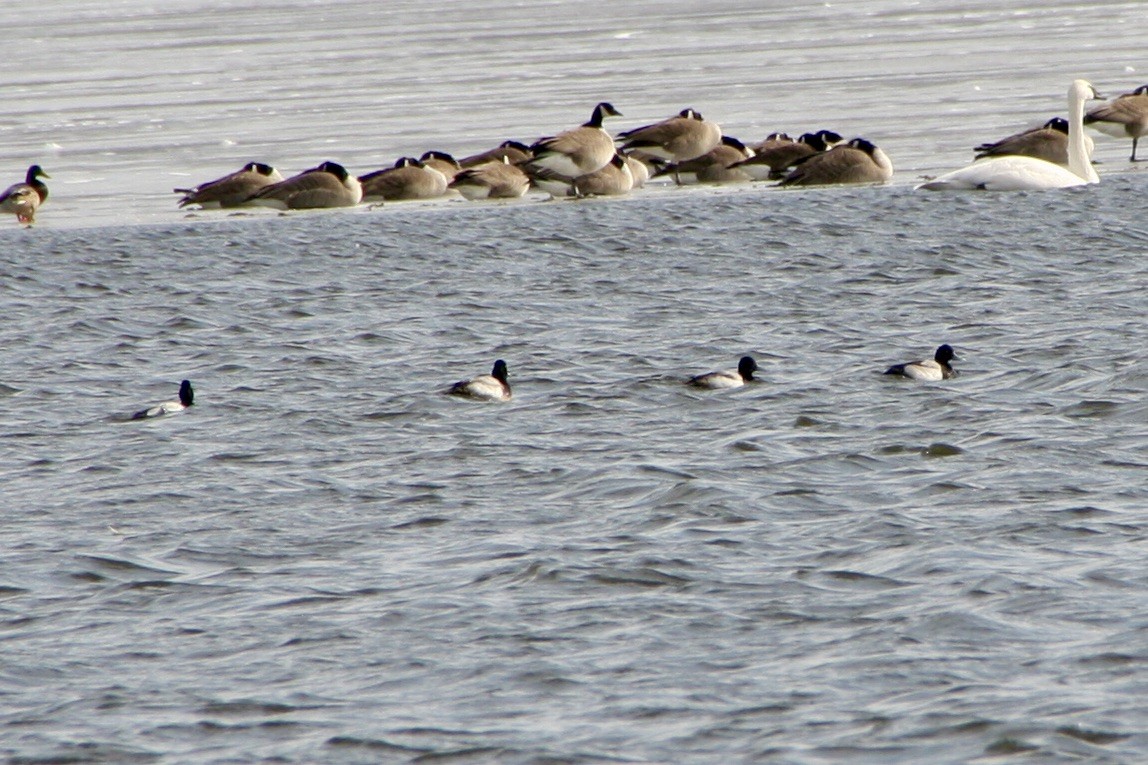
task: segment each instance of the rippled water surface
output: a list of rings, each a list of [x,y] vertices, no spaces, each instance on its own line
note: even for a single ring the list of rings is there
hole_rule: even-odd
[[[1148,756],[1148,574],[1148,448],[1145,177],[1126,162],[1128,143],[1097,138],[1102,184],[1063,192],[957,196],[913,193],[914,175],[967,161],[968,147],[1058,112],[1070,77],[1085,75],[1106,91],[1135,87],[1138,3],[928,6],[874,1],[799,10],[660,4],[449,5],[437,16],[403,4],[282,4],[274,14],[253,5],[54,4],[24,35],[39,52],[0,128],[6,168],[42,162],[56,183],[37,227],[0,229],[3,364],[0,380],[0,466],[6,522],[0,528],[0,751],[12,762],[886,763],[1144,761]],[[330,156],[358,167],[438,145],[461,153],[575,123],[600,96],[649,119],[691,103],[747,135],[775,129],[769,106],[877,138],[904,173],[889,187],[813,191],[656,189],[617,201],[425,204],[322,214],[219,216],[175,212],[169,186],[225,171],[257,154],[294,170]],[[496,357],[509,362],[513,401],[479,404],[440,394],[455,380],[487,371]],[[928,355],[942,341],[955,345],[959,377],[920,385],[879,374],[888,364]],[[685,387],[686,376],[733,365],[746,352],[758,358],[760,383],[718,394]],[[173,396],[182,377],[196,384],[196,406],[170,418],[133,423],[130,412]]]

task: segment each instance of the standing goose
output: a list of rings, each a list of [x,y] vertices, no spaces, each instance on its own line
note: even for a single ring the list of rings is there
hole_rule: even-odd
[[[544,168],[568,177],[575,177],[598,170],[610,162],[615,153],[614,141],[602,126],[603,119],[610,116],[623,116],[610,103],[602,102],[596,106],[589,121],[578,127],[538,141],[529,148],[533,156],[525,164],[532,167]]]
[[[1098,183],[1099,179],[1088,155],[1083,133],[1084,104],[1086,100],[1100,98],[1090,83],[1078,79],[1073,82],[1068,91],[1068,168],[1046,160],[1025,156],[1004,156],[981,159],[968,166],[945,174],[917,186],[916,189],[937,190],[1039,190],[1063,188]]]
[[[447,392],[451,394],[489,401],[505,401],[511,399],[511,391],[508,381],[508,370],[505,361],[500,359],[495,361],[491,373],[487,375],[482,375],[455,383]]]
[[[236,207],[241,205],[260,189],[283,180],[283,176],[273,167],[264,163],[250,162],[239,170],[215,180],[203,183],[188,189],[176,188],[174,192],[184,195],[177,205],[181,209],[189,205],[199,205],[201,209],[210,209]]]
[[[1013,155],[1033,157],[1068,167],[1068,122],[1060,116],[1049,120],[1041,126],[1017,133],[995,142],[982,144],[975,147],[975,159],[983,159],[988,157]],[[1084,135],[1088,155],[1092,153],[1091,139]]]
[[[180,385],[178,396],[178,400],[165,402],[149,408],[135,412],[130,419],[143,419],[162,416],[184,410],[193,405],[194,401],[194,393],[191,384],[188,380],[183,380]]]
[[[256,192],[246,202],[250,204],[284,210],[348,207],[357,205],[362,199],[362,188],[358,179],[350,174],[341,164],[328,161],[316,167],[280,182],[265,187]]]
[[[1124,94],[1109,103],[1089,111],[1083,120],[1085,124],[1105,134],[1119,138],[1131,138],[1133,143],[1130,161],[1135,162],[1138,138],[1148,134],[1148,84],[1135,89],[1132,93]]]
[[[779,184],[783,186],[807,186],[837,184],[885,183],[893,176],[893,166],[887,155],[879,148],[865,138],[854,138],[846,144],[836,146],[828,151],[814,155],[796,165]]]
[[[0,212],[14,214],[20,223],[30,225],[34,222],[36,211],[46,200],[48,196],[47,186],[39,178],[51,178],[39,165],[33,165],[28,168],[24,182],[15,184],[7,188],[0,196]]]
[[[933,359],[916,361],[891,366],[883,374],[900,376],[921,381],[938,381],[956,376],[957,372],[952,367],[950,363],[956,357],[951,346],[947,344],[943,344],[936,349]]]
[[[778,138],[768,139],[757,147],[754,155],[736,164],[735,167],[747,173],[755,180],[773,180],[782,178],[796,165],[814,155],[822,153],[843,140],[842,136],[830,130],[822,130],[802,134],[798,139]]]
[[[359,177],[363,201],[392,201],[429,199],[441,196],[447,191],[447,178],[438,170],[428,167],[423,161],[409,157],[403,157],[396,161],[393,167],[373,172]]]
[[[469,200],[505,198],[517,198],[523,196],[530,186],[530,178],[522,169],[505,161],[494,161],[460,171],[449,184],[449,188],[457,190],[462,196]]]
[[[622,132],[618,136],[618,140],[623,141],[622,151],[640,150],[671,162],[681,162],[700,157],[719,145],[722,135],[720,127],[715,123],[705,119],[695,110],[687,108],[675,116],[661,122]]]

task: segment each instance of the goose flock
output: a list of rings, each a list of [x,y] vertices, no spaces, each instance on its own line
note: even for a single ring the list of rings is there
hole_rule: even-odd
[[[754,144],[723,135],[720,126],[690,107],[658,123],[627,129],[612,136],[604,126],[605,120],[624,116],[611,103],[597,103],[586,123],[527,144],[510,139],[489,150],[460,159],[433,149],[418,157],[400,157],[393,166],[355,176],[338,162],[328,161],[286,179],[271,165],[253,161],[227,176],[179,190],[178,208],[218,209],[258,206],[284,210],[351,207],[361,204],[433,199],[456,193],[469,200],[519,198],[534,188],[555,198],[623,195],[641,187],[652,178],[665,177],[678,184],[775,181],[780,187],[886,183],[893,177],[893,162],[876,144],[860,136],[847,141],[837,132],[821,129],[794,137],[777,132]],[[1132,140],[1131,161],[1136,161],[1138,139],[1148,133],[1148,84],[1085,113],[1085,102],[1101,98],[1089,82],[1075,79],[1068,91],[1068,119],[1056,116],[1037,128],[974,148],[974,163],[924,182],[915,188],[927,190],[1040,190],[1091,184],[1100,181],[1091,163],[1093,141],[1083,133],[1086,125],[1104,134]],[[0,212],[15,214],[19,223],[31,225],[49,193],[41,179],[49,177],[38,164],[29,168],[24,181],[8,188],[0,197]]]

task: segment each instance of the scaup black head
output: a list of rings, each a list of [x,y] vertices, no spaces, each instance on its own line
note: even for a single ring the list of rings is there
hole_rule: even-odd
[[[937,348],[933,359],[940,364],[944,365],[948,365],[950,361],[956,358],[953,348],[947,344],[943,344]]]
[[[190,381],[185,379],[181,383],[179,391],[179,399],[181,404],[186,407],[192,406],[194,401],[194,392]]]
[[[738,371],[742,378],[748,381],[753,379],[753,373],[758,370],[758,366],[753,358],[749,356],[744,356],[739,360]]]
[[[507,383],[508,379],[508,370],[506,362],[500,359],[495,361],[491,375],[500,382]]]

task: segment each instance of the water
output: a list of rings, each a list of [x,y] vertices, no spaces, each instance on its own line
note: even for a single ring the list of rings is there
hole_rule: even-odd
[[[11,762],[783,762],[1142,761],[1145,757],[1145,377],[1143,176],[1125,163],[1128,143],[1098,139],[1103,183],[1069,192],[967,196],[913,194],[913,174],[960,164],[972,146],[1058,112],[1071,76],[1122,92],[1137,48],[1134,5],[963,6],[946,11],[869,1],[802,12],[658,5],[546,5],[550,48],[531,56],[539,7],[453,6],[437,17],[403,6],[285,4],[274,16],[242,4],[171,11],[144,4],[60,4],[36,22],[42,57],[5,120],[63,148],[54,160],[4,144],[10,167],[41,160],[57,182],[36,228],[0,230],[0,290],[4,306],[0,444],[6,522],[0,532],[0,749]],[[493,205],[452,202],[322,214],[229,216],[176,213],[169,191],[184,172],[199,181],[256,156],[296,169],[334,155],[352,165],[441,145],[462,154],[501,140],[511,125],[538,135],[636,77],[651,91],[629,110],[651,119],[689,103],[725,122],[768,128],[750,72],[793,95],[797,115],[828,105],[887,148],[900,169],[892,187],[790,192],[763,189],[653,190],[624,200]],[[488,370],[495,357],[508,360],[515,399],[501,406],[440,395],[452,381]],[[942,341],[957,347],[959,378],[917,385],[878,374],[887,364],[927,355]],[[761,384],[715,395],[683,386],[686,375],[732,366],[746,352],[759,359]],[[196,407],[160,421],[127,422],[130,412],[172,396],[184,376],[197,385]],[[721,62],[691,68],[668,89],[654,74],[668,72],[684,42]],[[583,57],[600,40],[637,42],[625,69]],[[1111,24],[1105,51],[1067,47],[1043,61],[1034,53]],[[245,47],[242,93],[206,53]],[[481,89],[508,103],[499,125],[460,97]],[[481,41],[431,67],[418,55],[460,37]],[[826,26],[821,59],[798,58],[810,28]],[[990,61],[956,54],[977,39],[996,50]],[[945,103],[904,120],[886,107]],[[231,114],[222,132],[196,113]],[[385,47],[372,32],[409,33]],[[599,81],[559,70],[597,67]],[[348,67],[387,56],[392,67]],[[264,124],[245,110],[279,110]],[[127,86],[123,70],[152,73]],[[277,99],[274,82],[300,94]]]

